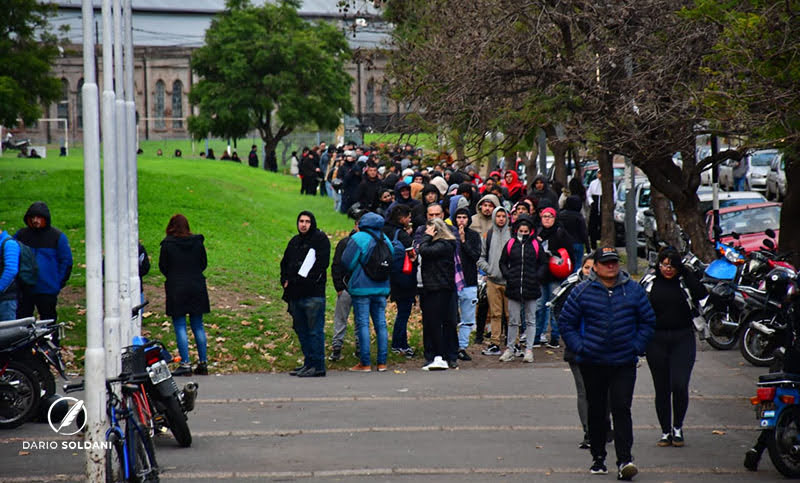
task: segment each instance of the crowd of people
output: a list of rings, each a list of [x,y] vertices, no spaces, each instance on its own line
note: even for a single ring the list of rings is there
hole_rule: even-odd
[[[599,206],[602,191],[596,186],[587,189],[576,175],[566,187],[553,186],[539,174],[526,186],[514,169],[492,172],[484,181],[473,167],[442,161],[424,169],[412,146],[398,147],[386,157],[351,144],[338,149],[322,146],[303,150],[298,161],[303,194],[316,195],[318,190],[333,199],[334,208],[354,219],[353,231],[337,245],[330,260],[330,242],[309,210],[298,214],[297,235],[289,242],[281,263],[281,283],[306,361],[290,374],[300,377],[325,377],[325,288],[329,266],[335,290],[334,333],[327,361],[340,361],[349,313],[353,310],[358,363],[348,370],[357,372],[386,371],[388,350],[413,359],[417,351],[408,343],[407,322],[415,304],[421,310],[423,337],[421,367],[426,371],[454,369],[477,353],[466,351],[472,343],[480,346],[480,354],[507,362],[533,363],[535,347],[561,348],[573,374],[578,395],[578,411],[585,435],[579,446],[592,452],[591,474],[607,474],[605,443],[614,440],[619,479],[630,479],[638,472],[631,453],[633,442],[631,409],[638,357],[646,355],[656,391],[656,412],[662,431],[658,446],[684,446],[682,426],[689,402],[688,384],[695,357],[694,317],[704,289],[682,265],[677,251],[667,248],[659,254],[657,268],[639,283],[619,268],[619,254],[613,246],[596,246],[588,234],[597,220],[586,221]],[[390,342],[386,319],[387,300],[397,305]],[[377,354],[373,365],[370,349],[370,319],[376,336]]]

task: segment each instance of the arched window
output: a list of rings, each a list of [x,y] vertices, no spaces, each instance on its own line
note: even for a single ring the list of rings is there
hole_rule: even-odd
[[[61,98],[57,105],[57,118],[67,119],[69,115],[69,82],[64,78],[61,79],[62,89],[62,93]]]
[[[83,127],[83,118],[82,95],[82,88],[84,84],[84,80],[82,77],[78,82],[77,86],[76,105],[76,117],[77,127],[82,130]]]
[[[165,83],[160,80],[156,82],[155,89],[154,115],[155,119],[154,125],[156,129],[165,129],[165,123],[164,119],[165,109]]]
[[[381,88],[381,112],[388,115],[390,107],[390,102],[389,95],[390,87],[388,82],[384,82]]]
[[[173,84],[172,89],[172,118],[181,118],[183,117],[182,104],[182,84],[180,80],[176,80]],[[183,129],[183,121],[180,119],[175,119],[173,122],[173,129]]]
[[[375,113],[375,84],[373,79],[371,79],[367,82],[365,102],[366,106],[366,113]]]

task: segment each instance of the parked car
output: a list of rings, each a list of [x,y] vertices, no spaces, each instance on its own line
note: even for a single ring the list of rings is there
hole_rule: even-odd
[[[786,184],[785,161],[782,153],[776,156],[772,161],[769,172],[767,176],[766,187],[766,198],[770,200],[775,199],[782,201],[786,194]]]
[[[724,243],[734,242],[735,238],[731,235],[735,233],[739,235],[736,244],[740,246],[747,252],[759,249],[762,245],[763,240],[767,238],[764,232],[769,228],[776,232],[775,243],[779,243],[779,232],[781,204],[774,202],[761,203],[733,206],[720,209],[720,241]],[[710,210],[706,215],[706,223],[708,231],[709,240],[714,240],[713,219],[713,214]]]
[[[766,191],[766,179],[772,162],[778,154],[778,151],[774,149],[766,149],[752,152],[743,158],[748,166],[745,182],[745,190]],[[733,190],[735,187],[733,176],[733,171],[737,162],[734,160],[728,160],[720,165],[719,172],[719,177],[720,185],[726,189]]]
[[[643,217],[643,212],[650,207],[650,184],[646,177],[639,177],[637,176],[634,183],[635,189],[634,197],[636,209],[636,220],[637,246],[642,249],[645,245],[644,234]],[[625,206],[627,191],[627,187],[623,186],[625,180],[620,180],[617,184],[617,198],[615,201],[614,220],[615,224],[616,242],[618,246],[624,245],[626,240],[625,235]]]

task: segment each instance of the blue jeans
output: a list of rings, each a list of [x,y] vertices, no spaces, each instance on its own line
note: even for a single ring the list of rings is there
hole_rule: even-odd
[[[17,299],[11,299],[13,300],[0,301],[0,321],[12,320],[16,319],[17,305]]]
[[[409,348],[407,333],[407,325],[415,298],[413,297],[397,300],[396,299],[397,313],[393,328],[392,341],[392,349],[405,349]]]
[[[574,267],[573,272],[576,272],[581,269],[582,260],[583,256],[584,245],[581,243],[574,243],[573,246],[573,255],[572,260]]]
[[[356,333],[359,343],[359,356],[361,364],[367,366],[371,365],[370,358],[370,343],[369,322],[371,316],[376,334],[377,344],[377,364],[386,364],[388,349],[388,334],[385,317],[386,297],[382,295],[373,295],[371,296],[351,296],[355,318],[355,325]]]
[[[304,357],[304,367],[313,367],[318,370],[325,371],[324,345],[325,341],[324,327],[325,317],[325,297],[305,297],[289,301],[289,311],[293,319],[293,328],[297,335]]]
[[[559,282],[550,282],[541,284],[541,296],[537,302],[536,317],[536,330],[535,341],[538,342],[541,340],[541,335],[546,332],[548,322],[550,323],[551,331],[551,335],[550,340],[555,341],[559,339],[559,333],[557,324],[551,313],[550,309],[546,304],[551,298],[553,293],[559,286]]]
[[[195,338],[200,362],[207,362],[207,340],[203,325],[203,318],[202,314],[189,314],[191,329]],[[182,363],[190,363],[188,344],[186,321],[186,315],[180,316],[173,317],[173,326],[175,331],[177,344]]]
[[[740,177],[742,178],[734,178],[734,191],[745,191],[745,177]]]
[[[469,339],[471,332],[475,330],[477,299],[477,285],[470,287],[466,287],[462,290],[457,292],[460,316],[460,321],[458,325],[458,339],[459,349],[466,349],[469,344]]]

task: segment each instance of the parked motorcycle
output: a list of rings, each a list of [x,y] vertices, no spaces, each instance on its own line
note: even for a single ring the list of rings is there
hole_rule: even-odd
[[[55,392],[55,379],[49,367],[53,367],[63,379],[67,380],[64,364],[60,356],[60,348],[53,340],[54,335],[62,326],[52,320],[37,321],[31,317],[23,319],[0,322],[0,428],[4,429],[17,427],[49,407],[50,398]]]
[[[743,298],[737,290],[741,269],[746,260],[742,252],[734,246],[716,242],[715,248],[720,257],[707,266],[701,280],[705,285],[709,295],[703,306],[703,315],[709,325],[709,337],[706,339],[711,346],[719,350],[728,350],[733,348],[737,342],[741,309],[743,305]]]
[[[137,336],[133,340],[133,345],[126,347],[122,349],[122,371],[132,373],[148,373],[149,381],[145,384],[145,388],[152,414],[153,431],[159,431],[163,428],[169,428],[179,445],[185,447],[191,446],[192,438],[187,419],[187,413],[193,410],[198,388],[197,383],[191,382],[187,383],[183,389],[179,389],[168,366],[173,360],[164,344],[159,341]]]
[[[750,399],[755,407],[762,431],[758,441],[766,446],[771,460],[776,469],[783,475],[790,478],[800,478],[800,374],[779,372],[760,376],[756,396]],[[749,451],[745,463],[746,467],[755,471],[763,446],[754,448]]]
[[[31,145],[30,139],[26,139],[14,140],[13,138],[9,138],[2,142],[2,148],[5,152],[5,150],[20,150],[27,147]]]

